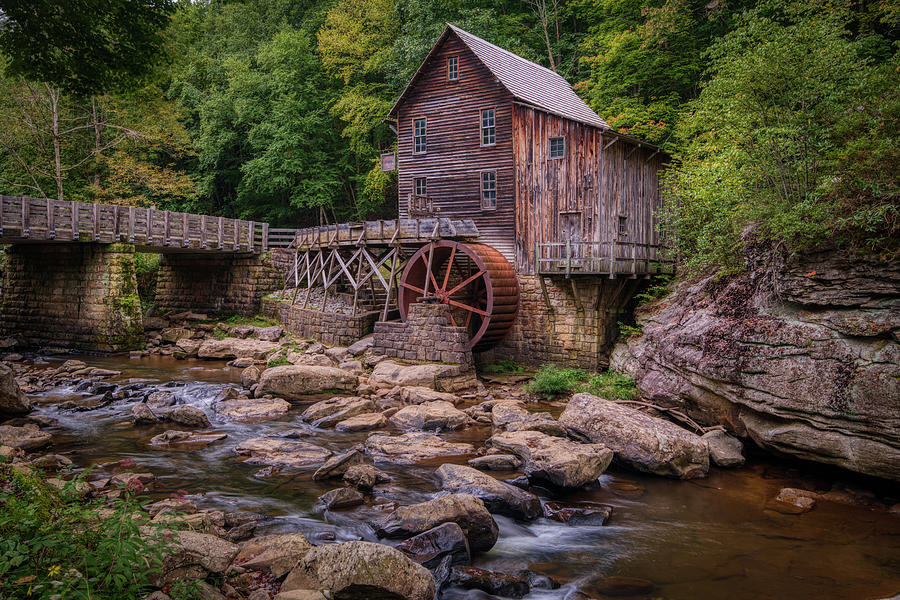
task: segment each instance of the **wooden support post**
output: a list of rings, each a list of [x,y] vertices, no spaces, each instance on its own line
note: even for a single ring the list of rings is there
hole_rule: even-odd
[[[220,251],[224,248],[223,232],[224,234],[224,226],[223,217],[217,217],[217,246]]]
[[[206,233],[207,223],[206,219],[206,215],[200,215],[200,223],[201,235],[200,244],[202,249],[207,249]]]
[[[262,251],[267,253],[268,249],[268,239],[269,223],[265,221],[262,225]]]
[[[152,231],[152,208],[146,208],[146,245],[152,245],[152,238],[153,240]]]
[[[233,251],[237,252],[240,248],[239,235],[240,235],[238,222],[236,219],[232,219],[233,231]]]
[[[93,228],[94,240],[98,242],[100,241],[100,205],[95,203],[92,205],[93,209]]]
[[[164,211],[164,245],[169,246],[171,242],[170,223],[170,211]]]
[[[254,248],[255,222],[251,221],[247,225],[248,246],[248,250],[252,252]]]
[[[55,239],[56,234],[54,220],[54,203],[49,197],[46,200],[47,224],[48,235],[49,239]]]
[[[20,197],[21,202],[22,228],[22,237],[26,238],[30,237],[30,202],[28,198],[24,197]]]
[[[189,233],[189,217],[188,213],[182,213],[182,245],[186,248],[190,246]]]
[[[135,227],[135,207],[130,206],[128,212],[128,235],[130,243],[134,243]]]
[[[397,263],[399,259],[399,255],[397,247],[393,247],[391,251],[393,255],[391,259],[391,266],[390,279],[388,283],[388,288],[381,320],[386,321],[388,316],[390,303],[392,298],[395,285]]]
[[[113,218],[114,222],[113,231],[113,236],[116,242],[121,241],[120,236],[119,216],[119,212],[120,207],[116,204],[113,209]]]
[[[566,263],[565,276],[567,279],[570,278],[571,272],[571,264],[572,252],[571,241],[567,239],[566,244]]]
[[[616,256],[615,258],[616,250],[616,242],[611,241],[607,243],[609,243],[610,247],[609,264],[610,272],[610,278],[615,280],[616,276]]]
[[[71,201],[71,207],[72,215],[71,213],[72,229],[72,237],[73,241],[78,241],[79,235],[79,204],[75,201]]]

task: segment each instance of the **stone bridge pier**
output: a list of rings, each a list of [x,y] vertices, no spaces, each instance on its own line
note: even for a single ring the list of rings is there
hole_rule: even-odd
[[[0,336],[13,336],[29,348],[55,347],[111,352],[143,348],[144,342],[142,305],[138,292],[134,258],[135,245],[123,243],[80,243],[15,244],[6,248],[7,261],[0,299]],[[163,253],[157,284],[156,304],[160,312],[190,310],[212,314],[223,312],[253,315],[259,311],[262,296],[280,287],[281,281],[267,254],[178,252]]]

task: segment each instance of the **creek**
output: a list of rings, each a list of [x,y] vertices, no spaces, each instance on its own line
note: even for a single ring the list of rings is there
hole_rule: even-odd
[[[506,572],[529,569],[562,583],[560,590],[533,590],[529,599],[564,599],[576,589],[591,590],[591,582],[610,575],[637,577],[653,581],[653,592],[636,598],[696,599],[711,598],[871,599],[888,597],[900,591],[900,516],[860,506],[821,502],[809,513],[788,516],[765,508],[782,487],[828,486],[844,476],[837,471],[816,472],[805,466],[752,456],[745,468],[734,470],[713,469],[706,480],[680,481],[638,474],[611,467],[594,488],[552,497],[563,501],[592,500],[613,506],[612,517],[605,526],[566,525],[543,519],[524,524],[499,516],[500,540],[490,552],[474,557],[475,566]],[[179,451],[150,447],[147,440],[172,426],[135,427],[130,422],[132,401],[120,401],[86,412],[60,408],[58,404],[85,394],[70,387],[55,388],[36,397],[36,412],[55,419],[53,452],[67,455],[81,468],[130,458],[138,465],[131,470],[152,472],[156,477],[154,497],[184,492],[202,508],[251,511],[270,517],[256,534],[302,531],[315,545],[327,539],[377,541],[368,523],[397,505],[425,501],[439,491],[433,471],[441,463],[404,466],[377,463],[394,480],[375,488],[374,499],[355,509],[324,513],[315,506],[317,497],[340,483],[312,481],[313,468],[264,479],[255,476],[261,466],[243,464],[232,447],[248,438],[300,430],[302,439],[338,452],[365,440],[367,433],[347,434],[312,428],[298,418],[305,405],[296,405],[281,419],[252,423],[232,423],[213,412],[212,404],[226,387],[240,387],[240,370],[218,362],[175,359],[79,356],[89,365],[122,372],[108,382],[123,385],[140,383],[174,392],[180,401],[204,410],[212,423],[212,430],[227,433],[227,438],[202,449]],[[489,425],[441,435],[452,441],[467,441],[479,445],[491,434]],[[480,592],[448,591],[444,599],[485,598]],[[534,491],[547,500],[551,494],[539,489]],[[50,368],[60,363],[49,358]]]

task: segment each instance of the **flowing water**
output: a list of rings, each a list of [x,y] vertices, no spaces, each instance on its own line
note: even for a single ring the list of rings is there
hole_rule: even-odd
[[[900,593],[900,517],[880,510],[822,502],[808,514],[784,515],[764,508],[783,486],[829,485],[840,473],[804,474],[792,465],[754,458],[749,466],[739,470],[713,470],[707,479],[683,482],[610,469],[595,489],[581,490],[554,499],[598,501],[613,506],[612,519],[604,526],[571,526],[541,519],[524,524],[499,516],[500,539],[491,552],[474,557],[474,565],[510,573],[527,568],[561,582],[560,590],[532,590],[531,599],[564,599],[576,589],[591,590],[591,582],[612,575],[643,578],[655,583],[651,594],[631,597],[676,599],[723,598],[734,600],[766,598],[817,599],[877,599]],[[367,434],[344,434],[312,428],[298,420],[303,407],[297,406],[281,419],[251,424],[231,423],[213,413],[212,404],[225,387],[239,386],[239,371],[219,363],[154,358],[78,357],[90,365],[123,371],[111,383],[148,383],[174,392],[180,401],[205,410],[215,430],[229,434],[227,438],[201,450],[174,451],[151,448],[147,440],[170,426],[134,428],[130,423],[131,402],[121,402],[87,412],[60,410],[56,404],[80,394],[62,387],[40,396],[38,411],[59,420],[54,432],[54,451],[68,455],[79,467],[133,458],[136,471],[149,471],[157,475],[154,494],[163,496],[182,489],[201,507],[258,512],[271,517],[263,533],[301,531],[314,540],[375,539],[368,523],[397,504],[425,501],[438,491],[431,465],[408,466],[376,465],[394,478],[390,484],[377,486],[373,502],[353,510],[325,513],[316,509],[316,498],[339,483],[311,481],[312,470],[264,480],[253,476],[261,467],[242,464],[232,448],[242,439],[300,429],[304,439],[338,452],[364,440]],[[476,427],[444,437],[479,443],[491,433],[488,427]],[[485,598],[480,592],[450,592],[444,598]]]

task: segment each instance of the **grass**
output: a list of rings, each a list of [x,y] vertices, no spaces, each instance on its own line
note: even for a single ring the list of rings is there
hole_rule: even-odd
[[[275,367],[284,366],[291,364],[285,356],[282,355],[277,357],[271,358],[267,363],[267,367],[271,368]]]
[[[227,316],[220,316],[219,321],[235,326],[240,325],[262,327],[266,327],[279,325],[278,320],[260,315],[256,315],[252,317],[246,317],[239,315],[232,314]]]
[[[578,392],[586,392],[610,400],[625,400],[637,398],[638,392],[632,377],[609,371],[602,374],[592,375],[581,369],[567,368],[560,369],[554,365],[550,364],[541,367],[536,373],[532,381],[525,386],[526,390],[535,393],[545,399],[552,399]]]
[[[490,374],[497,374],[520,373],[524,372],[524,367],[511,359],[503,359],[490,364],[486,365],[481,369],[483,373]]]

